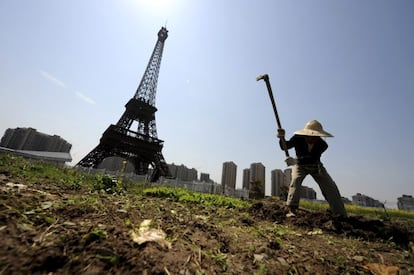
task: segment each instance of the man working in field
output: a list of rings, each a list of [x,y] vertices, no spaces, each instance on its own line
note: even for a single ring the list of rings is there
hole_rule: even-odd
[[[280,140],[280,146],[282,150],[295,148],[296,154],[296,159],[289,157],[286,160],[287,164],[292,167],[292,179],[289,188],[287,200],[287,205],[289,209],[288,217],[294,216],[299,206],[300,194],[300,190],[303,181],[307,175],[311,175],[319,186],[323,195],[329,204],[330,210],[334,215],[347,216],[347,214],[337,186],[324,167],[320,160],[321,155],[328,147],[327,143],[320,137],[333,137],[331,134],[323,130],[321,123],[316,120],[312,120],[307,123],[304,129],[296,131],[294,136],[285,142],[284,138],[285,134],[285,129],[278,129],[277,135]]]

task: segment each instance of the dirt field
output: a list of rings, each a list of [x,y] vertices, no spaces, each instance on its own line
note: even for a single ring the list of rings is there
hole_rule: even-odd
[[[14,173],[0,170],[0,274],[245,274],[414,274],[414,258],[411,244],[414,240],[413,228],[394,222],[386,222],[356,216],[340,219],[332,217],[327,213],[301,211],[296,217],[286,219],[283,203],[274,199],[265,199],[261,201],[251,201],[251,207],[240,209],[208,206],[192,203],[184,203],[165,198],[131,195],[111,195],[92,192],[81,187],[74,190],[57,187],[46,177],[30,184]]]

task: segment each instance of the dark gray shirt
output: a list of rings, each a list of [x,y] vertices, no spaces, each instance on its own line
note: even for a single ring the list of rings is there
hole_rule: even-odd
[[[298,164],[316,164],[320,163],[320,158],[323,152],[328,148],[328,144],[320,137],[313,145],[309,151],[309,145],[306,141],[304,136],[298,135],[294,135],[291,139],[286,141],[287,149],[295,148],[296,154],[298,160]],[[283,151],[284,149],[281,141],[280,140],[280,146]]]

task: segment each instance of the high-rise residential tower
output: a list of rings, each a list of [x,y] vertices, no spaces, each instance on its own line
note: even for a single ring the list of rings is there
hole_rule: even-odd
[[[285,190],[287,186],[285,183],[285,173],[280,169],[275,169],[271,171],[271,196],[277,196],[282,197],[286,191],[287,190]]]
[[[224,191],[225,189],[226,188],[235,189],[236,184],[237,170],[237,166],[234,162],[230,161],[223,163],[222,176],[221,185],[222,183],[223,189]]]
[[[250,166],[250,193],[251,197],[256,198],[263,198],[265,195],[265,166],[261,163],[252,163]]]

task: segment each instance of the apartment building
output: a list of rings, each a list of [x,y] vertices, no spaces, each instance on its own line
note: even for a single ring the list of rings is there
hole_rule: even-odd
[[[210,175],[207,173],[200,173],[200,182],[206,182],[208,183],[213,181],[210,179]]]
[[[305,186],[301,186],[300,193],[301,198],[302,198],[310,200],[316,200],[316,191],[313,190],[315,189]]]
[[[402,210],[413,211],[414,211],[414,197],[410,195],[402,195],[402,197],[399,197],[397,200],[397,205],[398,209]]]
[[[242,189],[249,190],[250,188],[250,170],[249,168],[245,168],[244,170],[243,168],[242,185]]]
[[[357,195],[352,196],[352,203],[356,205],[367,207],[384,208],[384,204],[368,196],[364,195],[360,193],[355,194]]]
[[[287,186],[285,182],[285,173],[280,169],[275,169],[271,171],[271,196],[275,196],[282,197],[286,196]]]
[[[16,150],[33,151],[61,152],[65,152],[66,153],[70,152],[72,145],[57,135],[49,135],[39,132],[33,128],[18,128],[12,129],[7,129],[4,134],[0,142],[0,146],[3,147]]]
[[[29,159],[50,162],[64,165],[67,162],[73,161],[70,152],[72,145],[57,135],[48,135],[43,133],[37,132],[37,130],[33,128],[18,128],[12,129],[8,128],[5,132],[0,141],[0,152],[4,152],[22,156]]]
[[[252,198],[264,198],[265,194],[265,167],[262,163],[258,162],[260,163],[252,163],[250,166],[250,194]]]
[[[237,166],[234,162],[230,161],[223,163],[221,183],[224,191],[227,188],[231,189],[235,189],[236,185],[237,167]]]
[[[197,181],[198,177],[198,172],[197,170],[193,168],[189,168],[182,164],[180,165],[175,165],[174,163],[172,164],[168,164],[168,166],[170,170],[172,178],[181,179],[179,180],[188,181]]]

